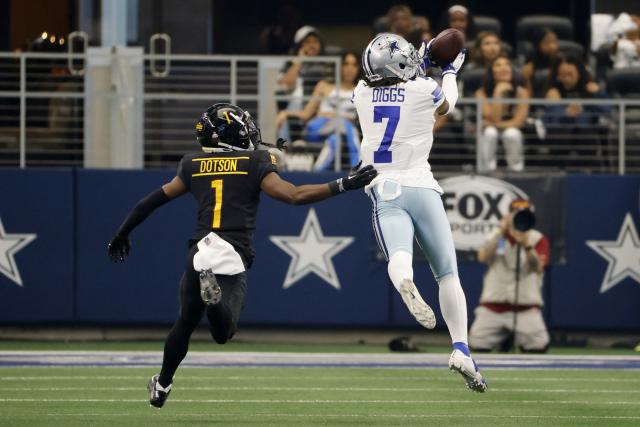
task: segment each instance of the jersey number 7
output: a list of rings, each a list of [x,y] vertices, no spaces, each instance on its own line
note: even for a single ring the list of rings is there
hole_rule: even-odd
[[[400,106],[374,106],[374,123],[381,123],[383,118],[387,118],[388,119],[384,135],[380,146],[374,153],[374,163],[392,163],[392,153],[389,149],[391,145],[400,117]]]

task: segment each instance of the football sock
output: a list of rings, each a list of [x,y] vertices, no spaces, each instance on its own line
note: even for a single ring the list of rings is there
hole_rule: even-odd
[[[453,348],[458,350],[462,352],[464,354],[469,357],[471,357],[471,355],[467,344],[466,343],[458,342],[454,342],[453,344]]]
[[[165,388],[171,385],[173,377],[179,365],[186,355],[188,351],[190,336],[198,323],[199,317],[187,321],[180,316],[167,336],[165,343],[162,367],[158,381],[161,386]]]
[[[388,265],[388,274],[396,290],[400,291],[400,286],[403,280],[407,279],[413,281],[413,273],[412,262],[413,256],[409,252],[403,251],[396,251],[390,257]]]
[[[458,343],[467,344],[467,309],[465,296],[457,274],[451,274],[442,278],[438,281],[439,287],[439,299],[441,311],[448,328],[453,343]]]

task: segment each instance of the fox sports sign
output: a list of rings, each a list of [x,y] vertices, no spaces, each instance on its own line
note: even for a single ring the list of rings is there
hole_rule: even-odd
[[[499,179],[477,176],[464,175],[452,177],[440,180],[439,182],[444,191],[443,202],[451,227],[456,249],[463,251],[477,250],[485,240],[488,234],[494,229],[500,226],[501,217],[508,211],[510,202],[515,199],[528,199],[527,193],[514,185]]]

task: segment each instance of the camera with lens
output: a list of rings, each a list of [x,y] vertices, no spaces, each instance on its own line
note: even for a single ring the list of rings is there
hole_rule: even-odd
[[[512,213],[512,224],[514,229],[521,232],[525,232],[533,228],[535,225],[536,220],[532,204],[527,200],[514,200],[510,206],[510,210]]]

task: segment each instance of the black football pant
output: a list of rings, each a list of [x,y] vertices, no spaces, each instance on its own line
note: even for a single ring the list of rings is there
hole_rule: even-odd
[[[239,318],[244,305],[246,290],[246,273],[231,276],[223,275],[215,275],[222,291],[222,298],[219,304],[208,306],[201,300],[200,291],[199,273],[193,269],[193,258],[197,250],[197,246],[193,245],[188,254],[184,273],[180,283],[180,307],[179,316],[168,335],[165,342],[163,362],[159,380],[160,384],[164,387],[170,384],[179,365],[186,355],[191,335],[199,323],[204,313],[206,313],[210,332],[214,340],[222,345],[232,338],[236,331]]]

